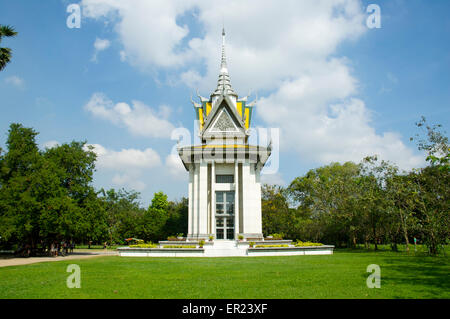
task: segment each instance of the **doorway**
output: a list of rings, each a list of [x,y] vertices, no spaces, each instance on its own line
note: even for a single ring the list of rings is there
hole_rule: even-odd
[[[234,191],[217,191],[216,194],[216,239],[224,239],[231,240],[235,239],[235,234],[234,229],[235,223],[234,224],[235,215],[235,196]]]

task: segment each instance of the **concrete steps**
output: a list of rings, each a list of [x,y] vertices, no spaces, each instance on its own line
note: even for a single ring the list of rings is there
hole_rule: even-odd
[[[242,256],[246,256],[247,250],[238,247],[236,240],[215,240],[213,245],[204,245],[205,252],[205,256],[212,257],[225,257]]]

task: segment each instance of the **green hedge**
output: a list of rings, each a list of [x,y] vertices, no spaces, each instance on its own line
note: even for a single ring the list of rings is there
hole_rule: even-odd
[[[166,245],[164,246],[162,247],[164,248],[198,248],[194,245]]]
[[[297,247],[314,246],[321,246],[324,244],[320,243],[306,242],[303,242],[299,240],[295,243],[296,248]]]
[[[282,244],[278,245],[256,245],[255,248],[268,248],[283,247],[289,247],[289,245],[285,244]]]
[[[151,243],[147,244],[141,244],[131,245],[128,247],[133,248],[156,248],[159,246],[156,244]]]

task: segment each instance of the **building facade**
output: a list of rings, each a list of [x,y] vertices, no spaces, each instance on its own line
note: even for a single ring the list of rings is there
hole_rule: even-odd
[[[192,101],[199,128],[200,145],[195,145],[178,148],[178,152],[185,167],[189,174],[189,189],[188,240],[207,239],[211,236],[218,240],[237,240],[240,234],[245,238],[262,238],[261,200],[261,191],[260,172],[270,155],[271,148],[248,144],[253,109],[255,102],[247,103],[248,96],[240,99],[232,87],[228,71],[225,50],[225,33],[223,29],[222,34],[222,52],[221,65],[217,87],[209,99],[199,96],[199,103]]]

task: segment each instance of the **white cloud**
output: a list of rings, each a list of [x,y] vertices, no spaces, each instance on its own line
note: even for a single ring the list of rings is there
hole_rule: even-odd
[[[186,170],[178,154],[171,154],[166,157],[166,163],[165,161],[166,168],[168,171],[174,178],[182,180],[186,180],[188,175]]]
[[[111,42],[107,39],[103,39],[97,38],[96,39],[94,43],[94,53],[92,58],[91,61],[96,62],[97,62],[98,53],[105,50],[110,47]]]
[[[156,151],[150,148],[144,150],[130,149],[123,149],[119,151],[110,150],[99,144],[90,144],[85,146],[86,150],[89,146],[93,146],[93,150],[97,155],[97,159],[96,166],[99,172],[103,173],[112,172],[114,175],[112,179],[112,183],[119,186],[128,186],[141,192],[147,185],[140,178],[146,170],[152,169],[161,166],[161,161],[160,157]]]
[[[89,112],[95,116],[109,121],[116,125],[124,126],[133,134],[141,136],[159,138],[169,138],[174,127],[167,119],[170,114],[170,108],[167,106],[160,106],[159,110],[155,110],[139,101],[132,101],[132,105],[122,102],[114,104],[107,96],[101,93],[95,93],[84,107]]]
[[[24,89],[25,85],[25,82],[21,77],[13,75],[14,76],[10,76],[4,79],[5,83],[15,86],[15,87],[20,89]]]
[[[261,183],[263,184],[278,185],[285,186],[286,184],[280,173],[277,173],[273,174],[261,174]]]
[[[270,90],[271,94],[261,99],[256,113],[268,126],[281,128],[281,146],[283,150],[294,149],[302,159],[325,164],[331,161],[361,160],[363,156],[377,154],[384,159],[391,160],[406,169],[419,165],[424,160],[404,144],[400,135],[394,132],[376,132],[373,126],[371,112],[358,97],[358,80],[352,75],[351,62],[343,57],[336,57],[336,48],[347,41],[355,41],[367,31],[365,10],[359,0],[315,1],[284,0],[281,6],[279,1],[257,0],[202,1],[198,0],[178,1],[154,1],[136,0],[132,2],[113,0],[82,0],[85,16],[95,19],[106,19],[114,22],[116,31],[123,46],[121,53],[122,58],[140,69],[152,69],[178,70],[180,81],[191,87],[198,87],[203,91],[210,93],[216,85],[219,67],[222,20],[225,20],[227,35],[227,52],[229,68],[233,85],[238,92],[245,94],[251,88],[257,90]],[[125,124],[130,130],[134,127],[123,119],[137,118],[127,115],[140,113],[138,104],[131,107],[113,105],[109,107],[91,108],[91,112],[109,120]],[[196,15],[194,19],[202,32],[200,37],[192,37],[188,26],[179,24],[179,18],[194,11]],[[399,81],[391,74],[387,78],[393,85]]]
[[[146,187],[147,185],[142,181],[138,179],[139,175],[138,173],[134,172],[128,172],[130,173],[118,174],[114,175],[113,180],[112,178],[112,183],[120,187],[126,186],[131,188],[134,190],[139,191],[143,191]]]
[[[155,167],[160,165],[161,161],[159,155],[155,150],[148,148],[143,151],[135,149],[123,149],[119,151],[110,150],[98,144],[89,144],[94,147],[94,151],[97,155],[97,167],[104,169],[110,169],[122,171],[126,171],[130,169],[136,170],[137,169],[146,169]]]
[[[43,144],[43,148],[46,149],[50,149],[56,147],[57,147],[61,144],[57,141],[53,140],[49,141],[48,141]]]

